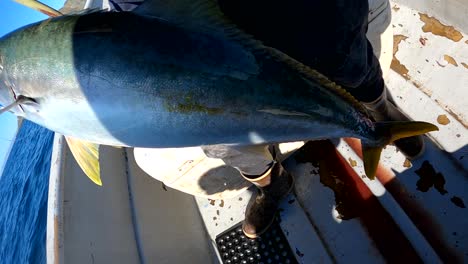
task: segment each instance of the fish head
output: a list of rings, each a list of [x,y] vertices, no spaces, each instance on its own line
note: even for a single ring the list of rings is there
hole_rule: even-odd
[[[5,41],[5,38],[0,39],[0,113],[8,111],[20,117],[27,118],[26,116],[28,111],[24,110],[35,110],[38,106],[37,101],[32,98],[27,96],[16,84],[15,78],[9,75],[9,66],[7,54],[8,55],[7,49],[3,49],[2,47]]]

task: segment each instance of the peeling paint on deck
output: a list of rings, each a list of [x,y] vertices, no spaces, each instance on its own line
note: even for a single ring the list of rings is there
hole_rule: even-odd
[[[393,53],[393,57],[390,68],[399,74],[408,81],[410,78],[408,74],[409,71],[407,67],[400,62],[396,57],[396,53],[398,52],[400,42],[407,39],[409,37],[402,35],[394,35]]]
[[[444,60],[448,62],[448,63],[457,67],[458,67],[458,65],[456,61],[453,57],[450,56],[445,54],[444,56]]]
[[[449,39],[455,42],[456,42],[460,41],[463,37],[463,35],[457,30],[452,26],[448,26],[443,24],[437,19],[435,17],[431,17],[426,14],[422,13],[419,13],[420,19],[424,24],[425,25],[421,28],[425,32],[429,32],[435,35],[441,36]]]
[[[352,167],[356,167],[357,165],[357,161],[352,159],[353,158],[350,158],[348,159],[351,166]]]
[[[410,168],[412,165],[409,159],[406,158],[404,162],[403,167],[408,168]]]
[[[463,119],[456,113],[451,110],[450,106],[444,103],[437,99],[434,99],[434,103],[435,102],[441,107],[447,111],[450,115],[451,116],[460,123],[466,128],[468,129],[468,121],[466,121]]]
[[[437,119],[437,122],[442,125],[446,125],[450,123],[450,121],[447,117],[446,115],[439,115]]]

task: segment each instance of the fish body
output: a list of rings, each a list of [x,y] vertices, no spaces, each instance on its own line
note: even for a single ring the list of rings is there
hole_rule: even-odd
[[[167,0],[151,0],[140,6],[138,12],[99,12],[54,18],[30,25],[0,38],[0,104],[7,105],[0,113],[9,110],[18,115],[66,136],[71,150],[81,168],[92,181],[101,186],[98,144],[118,146],[153,148],[184,147],[220,144],[250,145],[344,137],[361,138],[363,145],[363,159],[366,172],[370,179],[374,177],[382,148],[395,140],[436,130],[436,126],[423,122],[387,122],[373,123],[360,103],[344,90],[319,73],[284,54],[260,43],[228,23],[217,6],[216,1]]]
[[[24,112],[17,110],[17,114],[59,133],[99,144],[139,147],[180,147],[215,144],[252,144],[306,140],[348,136],[374,141],[378,139],[371,121],[348,100],[332,92],[318,81],[304,76],[267,52],[259,52],[237,41],[201,30],[188,29],[162,20],[126,12],[120,13],[100,12],[78,16],[70,16],[51,19],[23,28],[0,39],[0,52],[2,68],[0,84],[2,91],[13,90],[15,94],[33,98],[37,104],[21,106]]]

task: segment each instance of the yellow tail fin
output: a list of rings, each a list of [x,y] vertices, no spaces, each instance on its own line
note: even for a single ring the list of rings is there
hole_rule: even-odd
[[[433,131],[438,131],[438,127],[430,123],[425,122],[407,121],[396,121],[392,122],[380,122],[376,123],[376,130],[378,135],[380,135],[383,139],[381,144],[374,145],[363,142],[362,145],[363,161],[366,174],[370,179],[374,179],[381,153],[382,150],[385,145],[389,144],[399,139],[414,136],[421,135]]]

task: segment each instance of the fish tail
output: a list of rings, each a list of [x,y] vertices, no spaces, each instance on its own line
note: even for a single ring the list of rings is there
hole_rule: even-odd
[[[382,150],[387,145],[399,139],[414,136],[421,135],[433,131],[438,131],[438,127],[430,123],[415,121],[391,121],[387,122],[377,122],[375,130],[378,138],[384,138],[377,143],[362,141],[362,148],[364,167],[366,174],[370,179],[374,179]]]

